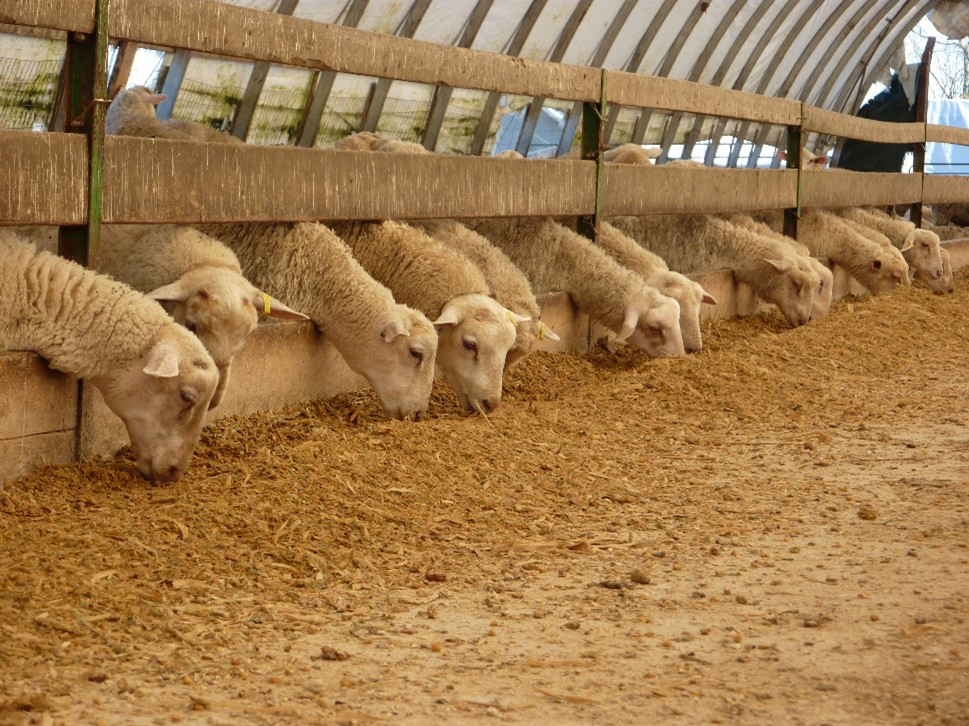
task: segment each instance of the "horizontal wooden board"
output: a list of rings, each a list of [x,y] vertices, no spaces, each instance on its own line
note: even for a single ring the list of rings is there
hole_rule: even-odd
[[[0,0],[0,23],[24,26],[30,26],[65,31],[92,32],[94,27],[95,0]]]
[[[775,98],[679,80],[625,72],[607,71],[605,83],[606,102],[620,105],[672,111],[678,111],[784,125],[798,125],[801,119],[801,103],[793,100]]]
[[[596,101],[600,94],[600,69],[562,65],[436,44],[326,24],[204,0],[112,0],[111,36],[128,40],[252,60],[265,60],[273,63],[448,86],[583,101]]]
[[[805,105],[802,127],[804,131],[823,133],[835,136],[874,142],[891,143],[922,143],[925,139],[925,123],[893,123],[874,121]]]
[[[77,380],[69,375],[51,370],[39,356],[25,352],[0,352],[0,441],[73,428],[76,411]]]
[[[926,141],[931,142],[953,144],[969,146],[969,129],[931,124],[926,124]]]
[[[594,206],[595,164],[581,161],[529,161],[437,155],[390,154],[277,147],[243,146],[109,136],[105,144],[105,185],[104,218],[107,223],[168,221],[188,223],[221,221],[428,218],[592,213]]]
[[[969,176],[925,174],[923,185],[923,202],[927,204],[938,203],[962,203],[969,204]]]
[[[72,134],[0,131],[0,157],[3,161],[6,182],[0,185],[0,224],[18,224],[73,225],[86,223],[87,206],[88,151],[86,137]]]
[[[871,205],[907,204],[919,201],[922,190],[922,174],[912,174],[870,173],[832,170],[820,170],[818,171],[804,171],[802,181],[802,205],[806,207],[841,207]]]
[[[693,212],[716,212],[779,209],[796,206],[797,171],[793,170],[745,170],[705,168],[669,168],[662,166],[606,165],[604,172],[603,212],[606,216],[651,214],[669,214]]]

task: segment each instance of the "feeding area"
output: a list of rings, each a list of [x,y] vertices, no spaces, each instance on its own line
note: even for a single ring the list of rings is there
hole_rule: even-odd
[[[957,173],[928,173],[925,147],[969,146],[969,130],[927,122],[935,37],[899,57],[909,30],[930,20],[951,38],[969,29],[963,2],[803,3],[604,0],[369,0],[0,0],[0,112],[0,148],[12,172],[0,195],[0,722],[21,724],[478,722],[591,723],[962,722],[969,710],[967,454],[969,183]]]

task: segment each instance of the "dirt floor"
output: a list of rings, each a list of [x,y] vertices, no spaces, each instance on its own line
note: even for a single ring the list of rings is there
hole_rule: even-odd
[[[205,432],[191,476],[173,487],[153,488],[138,478],[129,460],[54,469],[0,488],[0,722],[50,724],[473,723],[493,720],[524,723],[969,724],[969,275],[960,276],[958,293],[942,298],[916,289],[865,302],[841,303],[828,318],[793,331],[773,316],[708,325],[702,355],[655,362],[628,350],[532,357],[511,374],[503,406],[489,419],[460,415],[449,392],[437,391],[430,419],[415,425],[380,420],[369,393],[218,424]]]

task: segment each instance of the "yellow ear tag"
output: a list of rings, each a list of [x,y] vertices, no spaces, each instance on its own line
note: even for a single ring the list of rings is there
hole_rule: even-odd
[[[512,312],[508,311],[507,314],[508,318],[513,325],[516,329],[517,331],[519,325]]]
[[[267,293],[263,293],[264,309],[264,314],[268,316],[271,314],[271,298]]]
[[[540,330],[538,340],[540,341],[544,340],[545,336],[546,327],[544,323],[540,323]]]

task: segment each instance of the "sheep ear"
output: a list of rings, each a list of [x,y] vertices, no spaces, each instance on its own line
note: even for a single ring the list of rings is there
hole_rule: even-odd
[[[647,154],[650,158],[655,159],[662,155],[662,148],[658,147],[649,147],[645,149]]]
[[[560,336],[542,322],[539,322],[539,340],[546,339],[557,342],[561,340]]]
[[[778,155],[780,159],[785,161],[788,159],[788,155],[786,151],[780,151]]]
[[[383,340],[388,343],[393,342],[396,338],[401,336],[405,337],[409,337],[409,332],[400,321],[392,321],[383,327],[380,335]]]
[[[189,293],[180,280],[156,289],[148,293],[148,297],[159,302],[183,302],[189,297]]]
[[[158,343],[150,351],[147,363],[143,370],[147,375],[160,378],[172,378],[178,376],[179,370],[178,352],[170,345],[163,343]]]
[[[829,160],[829,156],[818,156],[811,160],[811,163],[817,166],[823,166],[827,164]]]
[[[517,327],[518,324],[528,322],[533,319],[529,316],[525,316],[517,314],[512,311],[508,310],[507,313],[509,317],[514,323]]]
[[[639,321],[640,313],[633,308],[628,308],[625,313],[624,320],[621,328],[616,335],[616,342],[622,342],[629,338],[636,329]]]
[[[788,261],[782,260],[773,260],[764,258],[764,261],[773,267],[780,272],[785,272],[790,269],[790,265]]]
[[[704,290],[703,296],[701,300],[701,304],[717,305],[718,303],[716,299],[709,293]]]
[[[913,248],[916,234],[913,229],[906,237],[900,249],[900,252],[904,252],[909,250]]]
[[[437,328],[449,325],[456,325],[459,321],[456,311],[452,309],[449,309],[442,312],[442,314],[432,324]]]
[[[284,320],[309,320],[309,317],[290,308],[280,301],[264,292],[256,291],[252,299],[252,303],[259,312],[269,317]]]
[[[153,105],[157,105],[167,100],[167,96],[164,94],[147,94],[143,96],[145,101]]]

